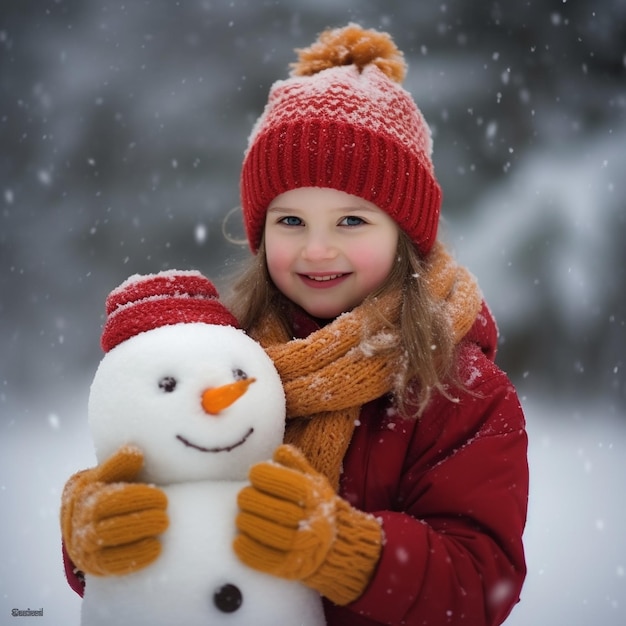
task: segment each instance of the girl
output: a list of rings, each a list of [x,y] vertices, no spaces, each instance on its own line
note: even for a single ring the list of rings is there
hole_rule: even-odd
[[[246,330],[266,347],[284,380],[288,407],[286,445],[278,449],[272,462],[253,467],[250,474],[251,485],[240,494],[236,552],[247,565],[275,575],[300,580],[323,594],[329,625],[411,624],[493,626],[503,622],[518,599],[526,571],[522,541],[527,505],[528,476],[524,419],[512,382],[493,363],[498,331],[470,273],[456,265],[436,238],[441,194],[432,169],[430,131],[410,95],[399,84],[405,74],[404,60],[388,35],[350,25],[325,32],[312,47],[301,51],[290,78],[273,85],[266,108],[253,130],[242,168],[241,189],[244,222],[254,258],[235,288],[229,305]]]
[[[430,130],[410,95],[400,85],[405,73],[404,59],[388,35],[349,24],[346,28],[324,32],[312,47],[300,51],[290,79],[273,84],[267,105],[251,135],[241,175],[243,217],[253,258],[231,294],[230,307],[242,325],[271,354],[285,386],[288,416],[285,441],[272,460],[251,468],[250,485],[240,493],[235,550],[242,562],[262,571],[303,582],[322,594],[329,626],[361,626],[383,624],[496,626],[503,622],[519,598],[526,571],[522,540],[528,496],[527,440],[522,410],[511,382],[494,363],[497,328],[472,276],[453,261],[436,237],[442,195],[432,169]],[[144,545],[165,529],[164,502],[156,502],[142,533],[126,534],[112,565],[97,558],[101,573],[132,571],[157,558],[158,548],[148,554]],[[63,537],[69,550],[80,500],[71,480],[64,498]],[[101,484],[134,479],[123,458],[93,478]],[[65,555],[69,581],[80,591],[71,560]],[[132,513],[133,504],[126,500],[120,511]]]

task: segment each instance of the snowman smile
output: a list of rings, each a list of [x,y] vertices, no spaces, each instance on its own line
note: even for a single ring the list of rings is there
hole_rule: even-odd
[[[193,448],[202,452],[216,453],[224,451],[228,452],[236,448],[244,443],[255,430],[251,427],[249,429],[241,439],[235,443],[227,446],[210,448],[197,445],[193,443],[181,435],[176,435],[177,439],[182,442],[185,446]]]

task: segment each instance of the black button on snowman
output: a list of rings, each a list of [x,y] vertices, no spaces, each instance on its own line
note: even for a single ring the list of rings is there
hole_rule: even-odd
[[[243,600],[243,596],[239,588],[233,584],[227,583],[214,592],[213,597],[213,601],[218,610],[224,613],[232,613],[238,610],[242,604]]]

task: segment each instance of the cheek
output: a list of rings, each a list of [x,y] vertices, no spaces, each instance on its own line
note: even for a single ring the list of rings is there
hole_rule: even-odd
[[[380,287],[388,277],[393,265],[396,261],[396,246],[391,237],[388,242],[385,238],[381,238],[377,242],[368,244],[354,249],[351,259],[353,267],[357,270],[361,287],[365,292],[370,293]]]
[[[292,256],[287,246],[273,245],[268,241],[269,245],[266,244],[266,262],[270,276],[274,279],[281,274],[289,271],[292,260]]]
[[[387,242],[384,239],[373,242],[368,242],[353,248],[351,252],[351,260],[353,265],[361,271],[366,271],[378,277],[382,276],[385,277],[389,272],[396,257],[396,247],[392,241]]]

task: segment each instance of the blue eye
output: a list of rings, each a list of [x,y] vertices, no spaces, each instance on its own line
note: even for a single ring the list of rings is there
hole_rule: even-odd
[[[341,220],[340,225],[347,226],[358,226],[367,223],[362,218],[354,216],[347,216]]]
[[[280,223],[284,224],[288,226],[298,226],[302,224],[302,220],[300,218],[293,216],[286,216],[280,220]]]

